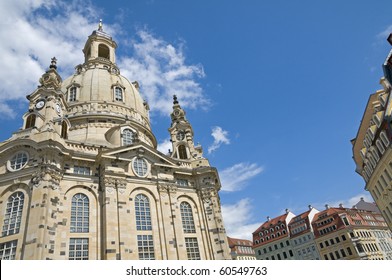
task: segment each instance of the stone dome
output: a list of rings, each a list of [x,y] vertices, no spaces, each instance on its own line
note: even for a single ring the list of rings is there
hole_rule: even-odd
[[[70,140],[80,141],[92,144],[110,146],[109,136],[103,137],[110,129],[111,136],[115,127],[121,127],[126,125],[137,134],[138,139],[147,143],[152,146],[156,147],[156,140],[151,131],[149,116],[149,108],[147,102],[144,102],[139,92],[139,86],[137,82],[131,82],[126,78],[120,74],[120,71],[115,63],[115,50],[117,45],[110,36],[104,33],[100,25],[100,29],[96,30],[89,36],[87,41],[83,50],[85,58],[85,62],[75,67],[75,73],[63,81],[61,89],[67,102],[67,117],[71,124],[69,136]],[[112,144],[115,146],[119,143]]]

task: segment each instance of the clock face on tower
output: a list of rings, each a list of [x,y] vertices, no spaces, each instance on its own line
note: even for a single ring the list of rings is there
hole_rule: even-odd
[[[185,138],[185,134],[184,131],[178,131],[177,135],[176,136],[177,140],[181,141]]]
[[[44,106],[45,104],[45,100],[41,100],[43,99],[39,100],[38,100],[35,105],[35,107],[37,110],[41,110]]]

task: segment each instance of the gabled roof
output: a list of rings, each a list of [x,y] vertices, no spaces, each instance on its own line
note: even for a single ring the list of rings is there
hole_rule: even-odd
[[[132,145],[119,147],[105,150],[100,153],[98,157],[110,158],[128,161],[133,160],[128,155],[132,154],[139,153],[152,156],[160,159],[161,165],[165,165],[169,167],[179,167],[175,160],[165,155],[149,146],[142,142],[137,143]]]

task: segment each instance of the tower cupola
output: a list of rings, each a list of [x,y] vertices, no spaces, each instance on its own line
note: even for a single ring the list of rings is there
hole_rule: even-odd
[[[85,58],[85,63],[89,63],[89,62],[93,63],[106,64],[115,64],[115,50],[117,46],[116,42],[112,38],[112,37],[103,31],[103,26],[101,19],[98,26],[98,30],[94,30],[90,36],[89,36],[87,41],[84,47],[83,51]]]

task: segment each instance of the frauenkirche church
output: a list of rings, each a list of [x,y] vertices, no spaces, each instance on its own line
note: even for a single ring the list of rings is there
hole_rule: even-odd
[[[40,86],[28,96],[29,108],[23,116],[24,126],[5,141],[0,143],[0,259],[71,260],[127,259],[132,260],[215,260],[230,259],[226,235],[222,217],[219,197],[220,183],[217,171],[202,154],[202,147],[194,145],[194,133],[175,95],[169,132],[173,149],[166,155],[157,150],[157,142],[150,125],[148,104],[140,97],[138,82],[131,82],[121,74],[115,62],[116,42],[100,26],[89,36],[83,50],[85,62],[75,67],[75,73],[63,81],[56,69],[56,58],[52,59],[49,69],[39,80]]]

